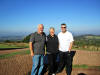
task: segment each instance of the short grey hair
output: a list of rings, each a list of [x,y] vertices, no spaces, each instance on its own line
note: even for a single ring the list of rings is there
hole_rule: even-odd
[[[54,27],[50,27],[50,31],[52,28],[55,32],[55,28]]]
[[[43,28],[44,28],[43,24],[37,24],[39,25],[36,27],[40,28],[38,27],[43,26]]]

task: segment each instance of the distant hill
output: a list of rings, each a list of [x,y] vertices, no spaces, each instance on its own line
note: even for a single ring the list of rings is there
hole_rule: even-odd
[[[81,48],[79,49],[83,48],[81,49],[94,50],[100,50],[100,35],[83,35],[75,37],[74,48]]]
[[[85,35],[75,36],[76,41],[78,39],[89,39],[87,40],[91,39],[100,40],[100,35],[95,35],[87,34],[89,35]]]
[[[82,46],[86,45],[90,46],[88,45],[99,46],[100,46],[100,35],[93,35],[90,34],[86,35],[74,36],[74,41],[75,39],[74,45],[78,46]],[[0,42],[3,42],[7,40],[8,42],[8,40],[15,41],[21,41],[27,43],[28,43],[30,38],[31,34],[30,34],[26,36],[3,36],[1,37],[0,35]]]
[[[75,36],[74,39],[77,40],[94,40],[92,39],[96,40],[100,40],[100,35],[93,35],[89,34],[87,35]],[[24,37],[23,42],[29,42],[30,36],[32,34],[27,35],[29,36]]]
[[[3,42],[7,40],[15,41],[19,41],[23,40],[24,36],[0,36],[0,42]]]

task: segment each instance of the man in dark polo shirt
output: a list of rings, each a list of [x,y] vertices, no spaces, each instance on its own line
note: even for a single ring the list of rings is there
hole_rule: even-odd
[[[48,75],[55,75],[57,65],[55,64],[57,64],[56,61],[58,50],[58,38],[55,34],[55,30],[52,26],[50,29],[50,33],[47,37],[46,42],[47,40],[47,48],[48,62],[48,71],[49,69]]]
[[[30,43],[29,43],[31,55],[33,58],[33,63],[31,75],[38,75],[36,74],[41,75],[43,68],[44,67],[43,60],[45,52],[45,46],[46,36],[44,32],[43,33],[44,26],[43,28],[43,24],[39,24],[38,27],[38,31],[34,33],[32,33],[30,39]]]

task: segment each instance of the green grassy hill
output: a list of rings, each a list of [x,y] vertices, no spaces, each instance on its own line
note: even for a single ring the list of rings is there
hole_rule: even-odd
[[[81,35],[83,36],[79,36],[75,37],[74,48],[81,49],[95,50],[97,51],[100,50],[100,36],[98,35],[99,36],[95,35]]]

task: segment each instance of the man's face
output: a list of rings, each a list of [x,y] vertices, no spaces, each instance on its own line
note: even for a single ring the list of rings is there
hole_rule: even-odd
[[[62,32],[66,32],[66,27],[67,26],[63,25],[61,27]]]
[[[50,29],[50,35],[53,36],[55,32],[53,29]]]
[[[39,33],[43,33],[44,28],[43,25],[40,25],[38,29]]]

